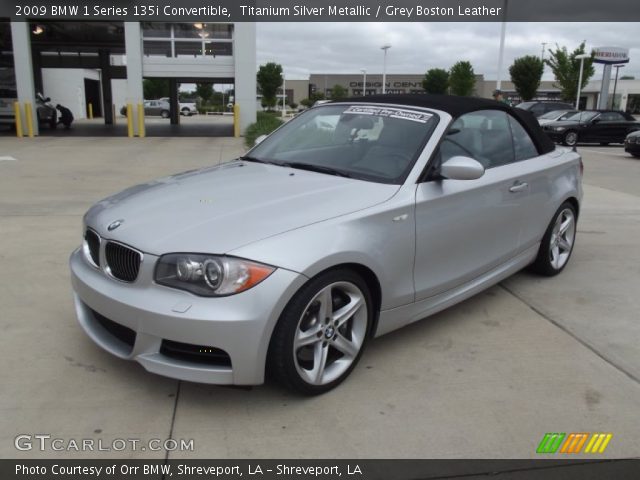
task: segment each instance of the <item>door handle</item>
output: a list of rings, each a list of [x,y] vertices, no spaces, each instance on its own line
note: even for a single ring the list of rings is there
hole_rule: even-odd
[[[513,193],[518,192],[525,190],[528,186],[528,183],[524,182],[516,182],[516,183],[512,185],[509,189],[509,191]]]

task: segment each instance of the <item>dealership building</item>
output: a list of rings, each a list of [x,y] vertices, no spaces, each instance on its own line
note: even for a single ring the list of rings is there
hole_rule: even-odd
[[[179,124],[178,87],[181,83],[208,83],[234,85],[234,102],[240,107],[239,120],[241,131],[256,120],[256,23],[194,23],[88,22],[18,22],[0,21],[0,78],[4,83],[11,76],[20,104],[36,105],[36,93],[40,92],[71,109],[76,118],[85,118],[90,103],[94,114],[103,117],[106,126],[115,122],[115,111],[125,104],[137,105],[143,102],[143,78],[159,78],[168,80],[170,87],[171,123]],[[138,110],[134,108],[133,127],[139,129]]]
[[[312,73],[307,80],[286,80],[286,94],[289,102],[299,104],[301,100],[315,93],[320,93],[329,99],[332,94],[332,89],[339,84],[346,91],[348,96],[374,95],[382,93],[383,74],[356,73],[348,74]],[[626,80],[610,81],[609,92],[609,101],[612,108],[631,112],[640,115],[640,80]],[[408,94],[415,93],[424,93],[422,86],[423,74],[387,74],[385,80],[385,87],[386,93]],[[601,87],[601,80],[591,80],[585,87],[581,94],[580,105],[581,109],[592,109],[597,108]],[[494,80],[485,79],[483,75],[476,75],[473,95],[490,99],[498,83]],[[536,96],[536,100],[543,100],[556,101],[561,99],[561,93],[553,81],[542,81]],[[501,88],[505,97],[514,103],[521,101],[513,83],[509,81],[501,81]]]

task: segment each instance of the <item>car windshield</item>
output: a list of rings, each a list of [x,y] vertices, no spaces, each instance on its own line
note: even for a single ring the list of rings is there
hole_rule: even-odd
[[[517,105],[516,104],[516,108],[527,110],[532,106],[536,104],[536,102],[524,102]]]
[[[429,112],[403,107],[389,107],[381,105],[365,105],[330,104],[313,108],[296,117],[268,137],[244,157],[249,160],[270,163],[382,183],[400,184],[405,178],[437,123],[437,116]]]
[[[559,111],[552,111],[548,112],[545,114],[540,116],[539,119],[548,119],[552,120],[561,116],[565,114],[565,111],[561,110],[557,110]]]
[[[573,115],[565,120],[572,121],[587,122],[599,115],[599,112],[588,112],[584,111],[586,112],[579,112]]]

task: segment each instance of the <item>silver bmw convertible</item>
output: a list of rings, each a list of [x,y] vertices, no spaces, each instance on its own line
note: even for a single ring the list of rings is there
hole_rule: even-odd
[[[83,243],[70,257],[75,306],[80,325],[98,345],[120,358],[138,361],[150,372],[193,382],[244,385],[262,384],[267,375],[296,391],[311,395],[328,391],[344,380],[358,363],[368,340],[426,317],[463,300],[526,267],[546,276],[558,274],[567,264],[574,245],[581,198],[582,158],[574,151],[553,145],[530,114],[490,100],[425,95],[384,95],[330,103],[309,109],[262,140],[243,157],[224,165],[192,171],[135,186],[96,203],[84,216]]]

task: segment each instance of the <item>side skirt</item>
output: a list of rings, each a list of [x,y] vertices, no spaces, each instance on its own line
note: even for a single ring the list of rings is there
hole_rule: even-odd
[[[540,244],[536,244],[505,263],[466,283],[444,292],[411,304],[380,312],[380,316],[375,336],[380,336],[419,320],[423,319],[462,301],[494,285],[524,268],[535,260]]]

